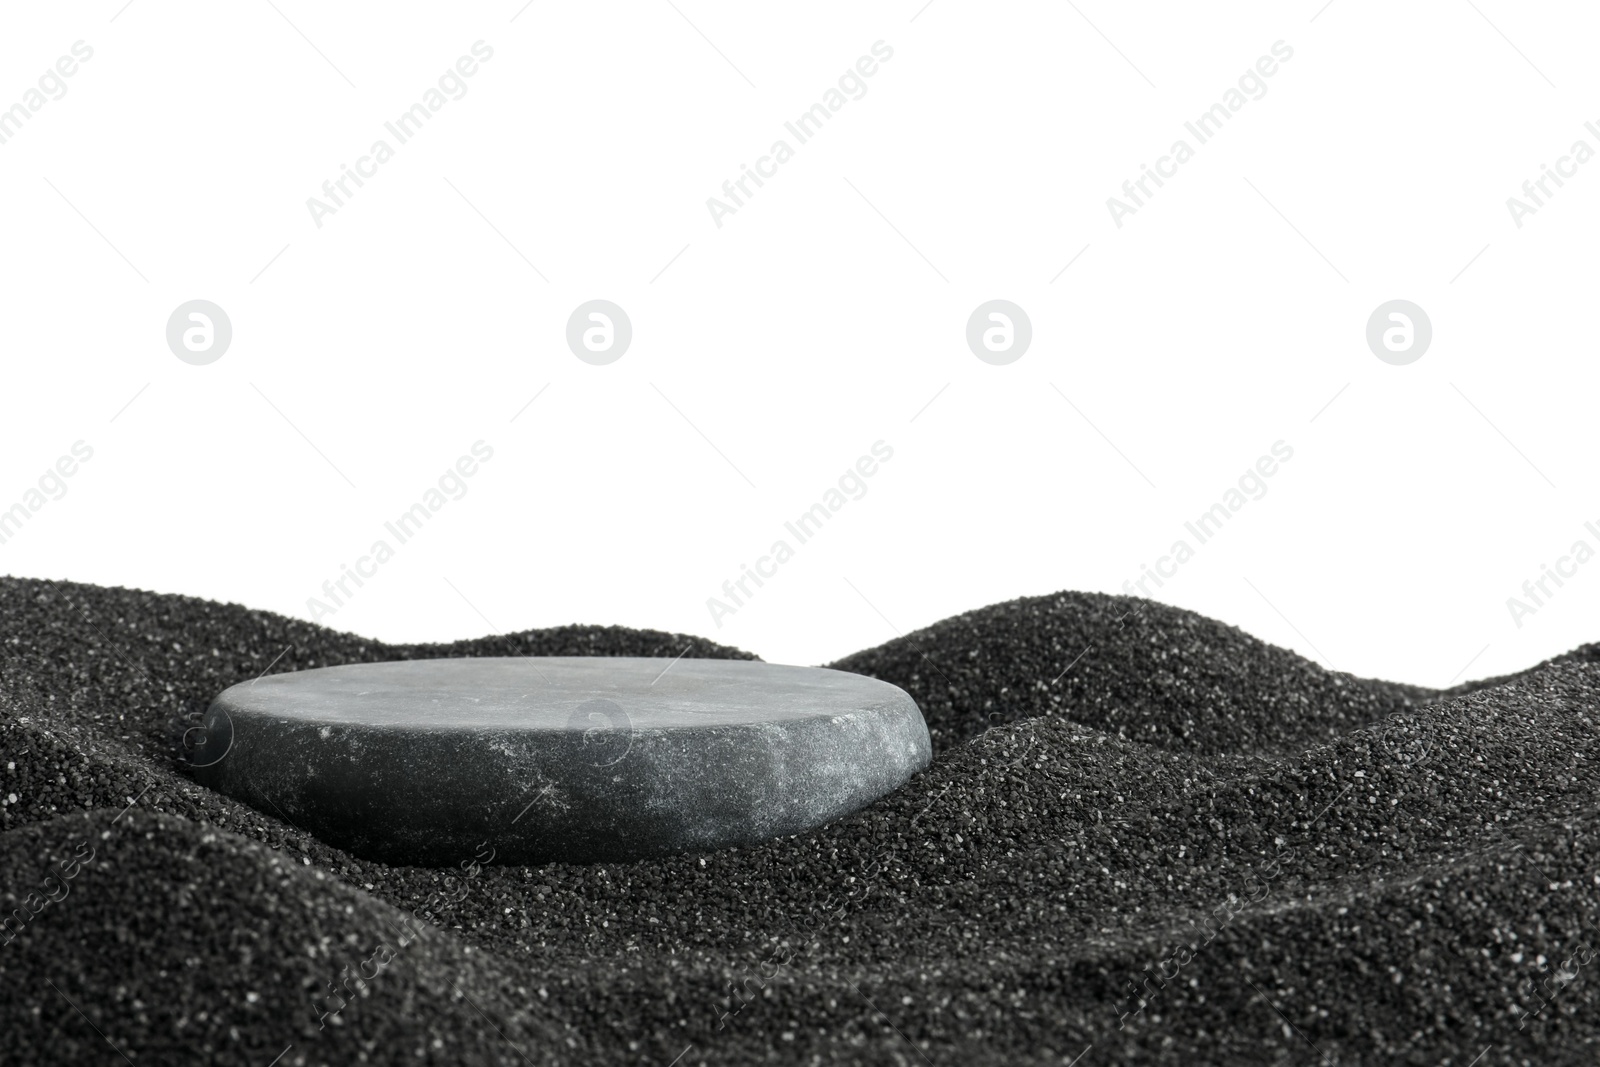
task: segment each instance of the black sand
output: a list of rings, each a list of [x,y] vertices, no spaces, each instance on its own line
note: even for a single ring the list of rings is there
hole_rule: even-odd
[[[276,820],[195,785],[170,756],[186,721],[222,688],[272,670],[435,655],[563,654],[746,656],[697,638],[610,628],[570,627],[440,646],[388,646],[232,605],[84,586],[0,578],[0,911],[13,916],[0,942],[0,1064],[273,1063],[623,1064],[774,1063],[974,1064],[1247,1063],[1591,1064],[1600,1061],[1600,818],[1600,648],[1591,645],[1520,675],[1444,693],[1335,675],[1211,620],[1148,602],[1069,593],[993,606],[952,619],[834,665],[895,681],[919,700],[934,736],[934,766],[879,804],[812,834],[750,848],[624,865],[477,868],[486,843],[462,841],[462,870],[391,868],[355,860]]]

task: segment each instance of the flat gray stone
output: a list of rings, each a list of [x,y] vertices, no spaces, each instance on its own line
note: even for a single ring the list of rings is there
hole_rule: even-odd
[[[341,666],[270,676],[231,687],[216,698],[190,742],[189,759],[199,782],[300,827],[354,855],[395,865],[446,866],[492,854],[501,863],[621,861],[678,851],[750,844],[811,829],[866,806],[930,764],[931,746],[926,724],[912,697],[892,684],[845,672],[735,660],[576,657],[444,659]]]

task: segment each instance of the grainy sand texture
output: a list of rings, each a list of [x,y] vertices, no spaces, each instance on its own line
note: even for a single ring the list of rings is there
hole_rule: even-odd
[[[977,609],[833,664],[903,686],[921,706],[934,740],[934,764],[896,793],[819,831],[758,846],[623,865],[515,867],[485,863],[489,849],[465,840],[455,869],[392,868],[351,858],[279,819],[197,786],[177,759],[179,737],[220,690],[262,674],[352,662],[487,655],[749,656],[696,637],[578,625],[437,646],[391,646],[239,606],[119,589],[0,577],[0,1062],[7,1064],[889,1064],[1592,1064],[1600,1061],[1600,819],[1600,646],[1589,645],[1520,674],[1442,692],[1336,674],[1215,621],[1148,601],[1066,592]]]

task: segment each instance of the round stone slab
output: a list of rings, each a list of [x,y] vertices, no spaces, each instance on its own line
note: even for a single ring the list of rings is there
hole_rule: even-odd
[[[275,675],[231,687],[215,699],[188,743],[196,781],[288,821],[357,856],[394,865],[447,866],[485,857],[504,863],[622,861],[678,851],[750,844],[811,829],[866,806],[929,765],[932,743],[913,698],[892,684],[841,671],[734,660],[574,657],[450,658],[351,665]]]

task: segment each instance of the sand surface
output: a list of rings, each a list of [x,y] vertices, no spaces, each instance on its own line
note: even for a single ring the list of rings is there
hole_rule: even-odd
[[[220,690],[270,671],[444,655],[750,656],[699,637],[581,625],[436,646],[391,646],[238,606],[118,589],[0,577],[0,940],[0,1064],[587,1064],[814,1063],[925,1064],[1592,1064],[1600,1061],[1600,646],[1589,645],[1518,675],[1441,692],[1336,674],[1215,621],[1150,602],[1069,592],[980,608],[831,665],[900,684],[923,708],[936,748],[931,769],[874,806],[813,833],[749,848],[622,865],[506,867],[472,844],[455,870],[391,868],[355,860],[277,819],[197,786],[174,759],[175,741]]]

